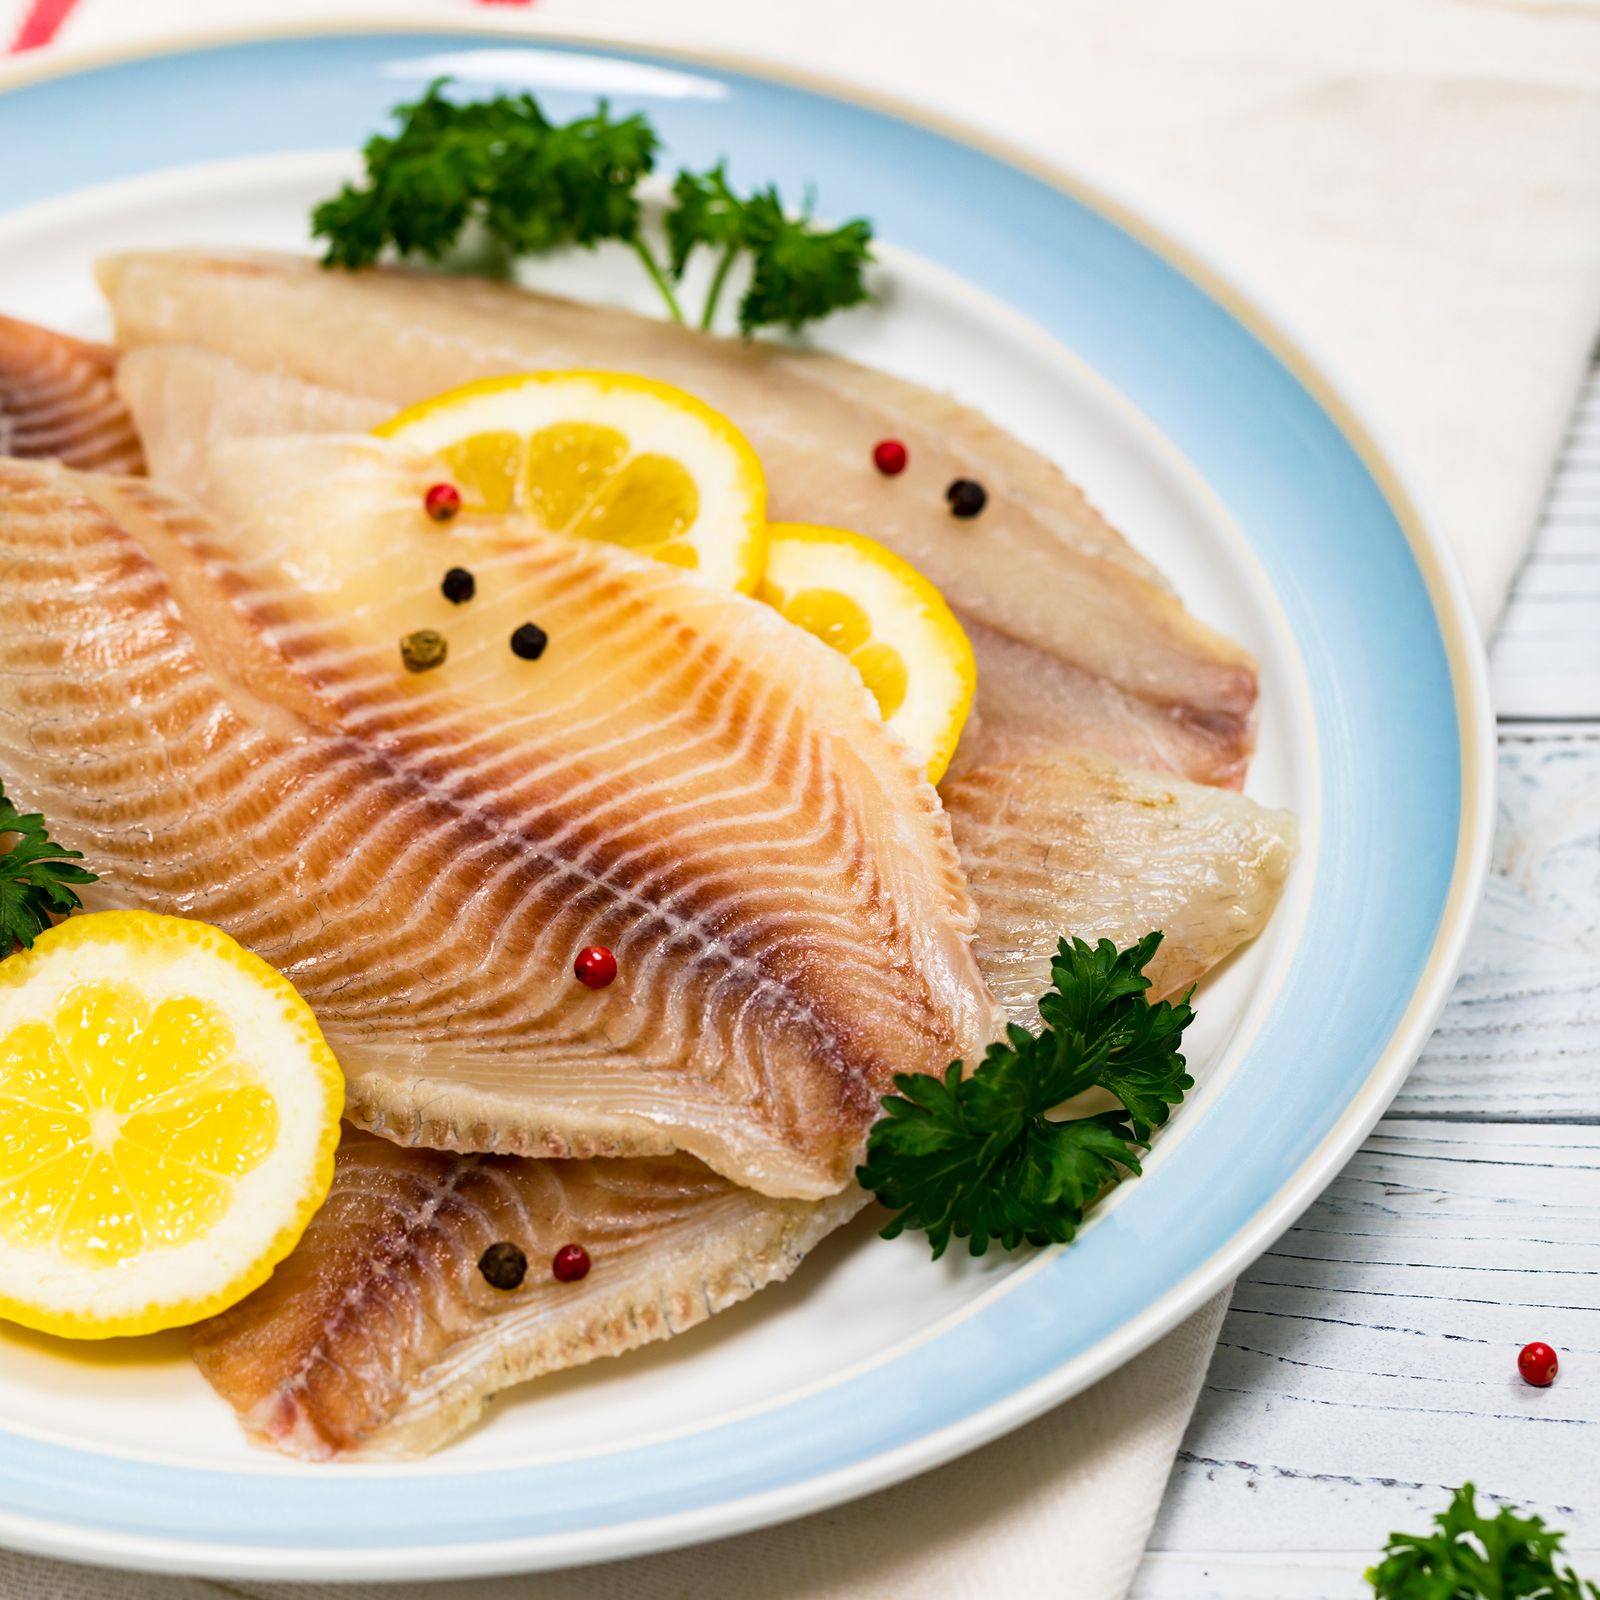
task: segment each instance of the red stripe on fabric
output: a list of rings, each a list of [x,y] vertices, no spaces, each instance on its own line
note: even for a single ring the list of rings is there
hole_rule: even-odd
[[[10,53],[19,53],[47,45],[52,42],[78,0],[34,0],[9,48]]]
[[[16,36],[8,48],[9,53],[19,53],[45,46],[52,42],[76,5],[78,0],[33,0],[33,4],[25,16]],[[533,0],[476,0],[479,5],[530,6]]]

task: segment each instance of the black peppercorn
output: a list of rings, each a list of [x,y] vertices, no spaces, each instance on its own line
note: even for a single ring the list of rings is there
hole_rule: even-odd
[[[472,599],[475,594],[475,580],[471,572],[461,567],[453,567],[446,572],[441,585],[442,594],[454,604],[460,604]]]
[[[956,479],[947,487],[946,496],[952,514],[959,518],[968,519],[976,516],[984,509],[987,499],[986,490],[978,482],[968,479]]]
[[[527,1269],[527,1259],[523,1250],[513,1243],[503,1241],[492,1244],[483,1252],[478,1264],[481,1275],[494,1288],[507,1291],[517,1289],[524,1280]]]
[[[548,634],[534,623],[528,622],[519,626],[511,635],[510,644],[513,653],[522,659],[533,661],[541,657],[548,645]]]

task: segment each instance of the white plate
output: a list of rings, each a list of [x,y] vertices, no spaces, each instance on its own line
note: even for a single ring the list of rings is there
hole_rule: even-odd
[[[1259,342],[1265,324],[1218,303],[1103,212],[986,154],[886,114],[711,66],[540,44],[475,52],[471,38],[388,35],[288,40],[135,63],[0,96],[0,144],[12,119],[42,145],[88,110],[125,119],[131,151],[73,153],[30,181],[34,203],[0,218],[1,310],[92,335],[107,329],[89,263],[107,249],[195,243],[308,248],[306,214],[354,166],[347,144],[451,55],[458,75],[539,87],[562,110],[601,91],[642,106],[691,155],[713,139],[817,180],[829,211],[869,210],[882,228],[881,305],[823,324],[819,344],[960,395],[1057,459],[1174,580],[1193,611],[1244,642],[1262,663],[1262,741],[1248,792],[1300,815],[1303,850],[1283,904],[1264,935],[1206,984],[1189,1056],[1200,1086],[1157,1144],[1143,1180],[1119,1189],[1072,1250],[930,1264],[921,1238],[876,1242],[869,1218],[824,1244],[794,1279],[665,1346],[544,1381],[500,1400],[487,1423],[428,1463],[312,1468],[252,1452],[171,1335],[96,1351],[0,1330],[0,1533],[14,1543],[97,1560],[262,1575],[424,1576],[592,1559],[729,1531],[858,1493],[976,1444],[1073,1391],[1146,1345],[1292,1220],[1387,1102],[1445,992],[1486,858],[1488,765],[1481,669],[1456,582],[1366,441]],[[632,257],[604,253],[540,265],[539,283],[651,309]],[[943,187],[980,208],[999,245],[950,251],[924,212],[949,202]],[[1074,242],[1070,268],[1048,283],[1026,254],[1053,228]],[[253,82],[297,83],[296,114],[265,115]],[[1376,802],[1409,778],[1402,840]],[[165,97],[158,130],[137,123],[139,95]],[[900,184],[892,216],[873,184],[892,167]],[[1362,940],[1391,939],[1379,976]],[[1348,571],[1328,558],[1333,536],[1348,541]]]

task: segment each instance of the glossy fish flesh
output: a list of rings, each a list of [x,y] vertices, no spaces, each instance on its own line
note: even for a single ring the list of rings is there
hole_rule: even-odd
[[[517,1382],[672,1336],[792,1272],[809,1249],[865,1203],[854,1188],[820,1203],[775,1200],[733,1187],[691,1159],[536,1161],[403,1149],[352,1130],[342,1146],[334,1189],[300,1245],[263,1289],[195,1331],[195,1358],[256,1442],[301,1456],[418,1454],[437,1447],[473,1423],[495,1393]],[[1241,797],[1116,769],[1102,759],[1065,757],[1022,770],[988,769],[949,787],[948,801],[979,906],[978,960],[1013,1021],[1033,1023],[1054,940],[1067,930],[1125,945],[1155,926],[1167,934],[1151,973],[1158,994],[1183,988],[1260,929],[1273,909],[1291,853],[1292,820]],[[475,1265],[483,1250],[501,1238],[519,1244],[532,1264],[524,1286],[509,1293],[488,1288]],[[582,1242],[595,1265],[581,1285],[556,1284],[546,1264],[565,1242]],[[1047,841],[1061,824],[1060,854]]]
[[[143,471],[143,453],[129,413],[115,392],[117,352],[107,348],[0,315],[0,456],[57,459],[72,467],[110,472],[135,473]]]
[[[292,376],[246,367],[232,359],[190,346],[140,348],[123,355],[117,367],[117,389],[143,442],[151,478],[202,500],[207,486],[207,470],[212,450],[222,441],[259,436],[368,432],[394,412],[386,402],[307,383]]]
[[[1187,613],[1149,563],[1133,551],[1050,461],[950,398],[832,356],[714,338],[610,309],[574,304],[488,282],[383,271],[351,275],[323,270],[306,257],[175,252],[113,256],[100,267],[123,347],[184,346],[231,358],[236,367],[283,377],[393,409],[478,377],[528,369],[574,367],[636,370],[685,388],[732,417],[756,447],[768,477],[773,517],[851,526],[893,545],[949,596],[974,642],[979,662],[978,721],[961,759],[972,764],[1016,751],[987,741],[1003,726],[1036,746],[1093,746],[1117,757],[1208,783],[1238,787],[1253,747],[1257,674],[1248,653]],[[991,497],[978,523],[951,518],[943,490],[956,476],[980,479]],[[899,478],[885,479],[870,465],[870,443],[889,434],[907,442],[911,464]],[[191,437],[207,431],[203,406],[183,407],[178,433]],[[1032,688],[1028,722],[1018,723],[1012,697]]]
[[[237,524],[212,523],[146,483],[0,461],[0,771],[18,802],[38,806],[103,875],[100,897],[213,920],[276,964],[312,1003],[347,1073],[351,1117],[403,1143],[559,1156],[692,1152],[736,1182],[779,1196],[819,1198],[842,1188],[893,1073],[938,1069],[990,1038],[996,1017],[970,949],[974,915],[939,800],[888,733],[850,664],[757,603],[606,545],[431,522],[417,510],[428,467],[373,439],[233,444]],[[449,634],[449,670],[413,675],[402,669],[398,639],[419,627]],[[597,994],[572,978],[573,955],[594,943],[615,951],[621,976]],[[460,614],[438,593],[438,573],[456,563],[476,571],[480,596]],[[508,635],[528,618],[548,630],[550,647],[536,664],[512,655]]]
[[[1032,1022],[1036,998],[1049,984],[1050,959],[1062,934],[1125,944],[1154,928],[1166,935],[1148,971],[1155,1000],[1188,988],[1228,952],[1256,936],[1277,904],[1292,863],[1297,830],[1292,814],[1263,807],[1244,796],[1118,765],[1094,754],[1066,753],[973,770],[940,786],[978,913],[980,963],[992,991],[1012,1021]]]
[[[863,1203],[854,1187],[816,1205],[740,1191],[688,1157],[540,1162],[402,1148],[350,1131],[333,1194],[299,1249],[259,1293],[196,1331],[196,1359],[256,1440],[297,1455],[418,1455],[470,1426],[496,1391],[524,1379],[670,1336],[791,1272],[810,1247]],[[1067,931],[1125,942],[1157,925],[1168,935],[1153,973],[1159,993],[1180,988],[1259,930],[1272,911],[1292,852],[1293,820],[1244,800],[1045,744],[1033,737],[1030,759],[967,769],[942,786],[979,913],[978,962],[1011,1018],[1030,1021],[1056,936]],[[128,549],[104,552],[107,498],[126,521],[186,519],[162,497],[133,485],[91,487],[59,474],[59,543],[87,555],[86,587],[126,579]],[[127,824],[143,807],[115,785],[139,774],[141,742],[124,726],[95,757],[104,825]],[[366,426],[367,416],[288,379],[271,402],[302,427]],[[219,391],[216,358],[188,353],[211,381],[214,413],[234,394],[247,404],[213,433],[243,433],[261,415],[262,373],[228,373]],[[533,1268],[524,1287],[507,1295],[486,1286],[475,1266],[484,1244],[505,1236],[526,1243]],[[96,903],[162,905],[158,858],[181,842],[148,837],[130,895],[114,877],[97,888]],[[542,1265],[568,1238],[586,1241],[598,1265],[582,1285],[555,1285]],[[230,743],[195,688],[194,663],[172,661],[197,734],[216,753]],[[324,967],[325,991],[314,1000],[326,1026],[349,1005],[367,1026],[371,1001]],[[172,559],[169,530],[146,540],[201,615],[218,599]],[[16,767],[10,676],[13,652],[0,645],[0,759]],[[252,841],[258,875],[285,871],[273,852],[298,850],[292,833],[258,831]],[[181,379],[167,397],[184,406],[196,388],[176,352],[151,352],[150,371]],[[239,814],[215,827],[192,825],[188,845],[222,861]],[[275,922],[238,902],[209,913],[246,939]],[[15,513],[42,485],[0,468],[0,512]],[[203,437],[181,471],[202,473],[210,445]],[[252,708],[282,735],[271,692]],[[227,767],[201,793],[214,803],[227,791]],[[254,684],[256,662],[239,659],[234,677]],[[35,581],[37,550],[15,570]],[[333,930],[352,936],[352,918],[335,916]],[[229,659],[226,627],[209,639]],[[150,599],[170,623],[170,595]],[[296,864],[312,874],[333,853]],[[385,796],[368,813],[381,831]],[[354,892],[372,896],[373,877],[364,875]],[[295,919],[276,920],[281,939]],[[24,696],[24,716],[42,703]]]
[[[194,1330],[193,1352],[203,1374],[234,1408],[251,1439],[300,1457],[425,1454],[472,1424],[495,1393],[514,1384],[679,1334],[790,1272],[817,1242],[864,1203],[856,1189],[818,1203],[765,1198],[735,1187],[690,1157],[542,1161],[407,1149],[352,1129],[340,1147],[333,1189],[298,1247],[258,1292]],[[477,1267],[484,1249],[504,1240],[525,1250],[529,1271],[517,1290],[491,1288]],[[571,1241],[585,1245],[592,1269],[579,1283],[558,1283],[549,1270],[554,1252]]]

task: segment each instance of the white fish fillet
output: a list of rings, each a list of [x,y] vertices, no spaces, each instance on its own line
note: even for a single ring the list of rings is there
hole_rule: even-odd
[[[143,442],[150,476],[158,482],[204,501],[211,454],[217,445],[231,439],[284,435],[368,432],[394,412],[386,402],[311,384],[292,376],[246,367],[231,359],[191,346],[141,348],[121,355],[116,370],[116,387]]]
[[[143,457],[133,421],[115,388],[117,351],[0,315],[0,456],[59,460],[70,466],[97,471],[136,473],[143,470]]]
[[[298,1455],[414,1455],[435,1448],[472,1424],[495,1392],[513,1383],[678,1333],[795,1269],[805,1252],[863,1203],[854,1187],[817,1204],[740,1191],[687,1156],[539,1162],[401,1148],[352,1131],[343,1146],[336,1189],[300,1248],[261,1292],[196,1331],[196,1359],[257,1441]],[[105,503],[135,524],[172,513],[147,490],[0,469],[0,557],[15,518],[51,521],[47,537],[12,550],[12,570],[32,596],[27,629],[0,633],[0,772],[37,776],[73,763],[57,722],[72,692],[62,681],[72,596],[104,596],[131,581],[140,598],[118,616],[140,640],[119,642],[114,625],[77,657],[116,677],[130,693],[75,751],[84,768],[46,801],[71,794],[119,865],[91,899],[203,911],[248,940],[304,938],[304,881],[333,864],[353,877],[354,904],[381,914],[386,878],[372,863],[405,856],[404,836],[385,822],[416,815],[409,796],[375,782],[365,817],[376,849],[343,857],[319,790],[308,850],[293,829],[263,830],[249,805],[227,809],[238,711],[203,692],[218,664],[280,783],[308,770],[273,752],[272,737],[297,738],[295,722],[228,647],[237,643],[213,616],[182,650],[183,616],[205,616],[218,597],[173,550],[171,529],[153,538],[187,604],[181,617],[134,547],[108,533]],[[1293,820],[1239,797],[1125,769],[1096,756],[1045,746],[1031,736],[1032,758],[968,771],[943,787],[979,913],[978,962],[1013,1020],[1030,1022],[1055,940],[1064,931],[1126,943],[1156,925],[1167,933],[1152,973],[1158,995],[1183,987],[1266,923],[1292,854]],[[363,403],[276,378],[264,412],[262,374],[234,372],[204,352],[135,354],[122,373],[179,378],[166,396],[150,387],[141,403],[187,405],[207,381],[217,435],[240,433],[273,409],[292,426],[366,426]],[[155,705],[164,671],[179,684],[187,724],[155,712],[182,768],[198,746],[219,766],[193,782],[190,816],[150,809],[165,780],[138,711]],[[366,939],[369,929],[329,904],[315,1005],[330,1030],[346,1015],[370,1023],[373,997],[324,959],[339,938]],[[289,915],[268,915],[247,897],[206,897],[181,857],[192,850],[212,869],[248,838],[256,887],[290,885]],[[509,1294],[487,1288],[474,1265],[485,1244],[507,1236],[526,1246],[534,1266],[525,1287]],[[581,1285],[555,1285],[544,1266],[551,1250],[572,1238],[589,1246],[597,1266]],[[210,441],[199,434],[178,473],[202,476]],[[15,594],[0,597],[0,628],[19,619]]]
[[[974,916],[939,800],[889,735],[849,663],[761,606],[668,567],[588,542],[440,529],[417,511],[426,471],[378,441],[235,444],[240,523],[231,536],[140,483],[0,462],[0,640],[0,774],[106,875],[106,894],[223,923],[282,969],[317,1010],[348,1075],[352,1117],[403,1142],[555,1155],[617,1155],[689,1150],[737,1181],[773,1194],[818,1198],[843,1186],[892,1074],[937,1068],[988,1039],[995,1014],[969,949]],[[449,670],[414,677],[401,669],[398,636],[428,626],[450,631]],[[610,989],[592,994],[571,976],[573,954],[590,943],[614,949],[622,972]],[[438,594],[438,574],[467,553],[480,587],[468,617]],[[529,616],[551,634],[537,664],[513,657],[506,639]]]
[[[1166,935],[1148,971],[1154,1000],[1185,990],[1228,952],[1257,935],[1279,898],[1295,853],[1296,819],[1239,795],[1121,766],[1095,754],[1065,753],[974,770],[941,786],[979,917],[979,962],[994,994],[1014,1022],[1034,1021],[1034,1002],[1049,983],[1050,959],[1062,934],[1126,944],[1154,928]]]
[[[341,1149],[334,1191],[300,1245],[265,1288],[195,1331],[196,1360],[256,1442],[296,1455],[413,1455],[436,1448],[476,1422],[494,1394],[515,1383],[672,1336],[793,1272],[807,1252],[865,1202],[855,1188],[817,1204],[771,1199],[735,1188],[685,1157],[629,1161],[543,1162],[403,1149],[352,1131]],[[1157,926],[1167,935],[1150,972],[1157,996],[1185,987],[1262,927],[1275,906],[1292,851],[1293,820],[1235,795],[1118,768],[1100,758],[1063,755],[1054,761],[985,770],[949,787],[948,801],[979,906],[978,961],[1015,1022],[1033,1024],[1054,941],[1065,931],[1126,944]],[[503,1238],[524,1249],[532,1267],[524,1286],[510,1293],[489,1289],[475,1265],[486,1246]],[[580,1286],[555,1283],[547,1268],[555,1248],[582,1242],[595,1264]]]
[[[473,1424],[493,1395],[515,1383],[679,1334],[791,1272],[817,1242],[862,1206],[856,1188],[819,1203],[770,1199],[736,1188],[687,1156],[625,1160],[543,1161],[406,1149],[352,1130],[340,1149],[333,1191],[295,1252],[254,1295],[195,1329],[193,1347],[201,1372],[234,1407],[252,1440],[313,1460],[340,1454],[402,1456],[426,1453]],[[510,1292],[489,1287],[476,1265],[485,1248],[504,1240],[525,1250],[530,1268],[522,1287]],[[592,1257],[592,1271],[579,1283],[559,1283],[550,1274],[550,1259],[563,1244],[581,1241]]]
[[[1006,752],[980,744],[1016,692],[1034,686],[1031,727],[1052,745],[1092,745],[1124,760],[1167,768],[1194,780],[1238,787],[1253,749],[1256,678],[1248,653],[1187,614],[1158,577],[1052,463],[951,399],[834,357],[716,339],[604,308],[578,305],[479,281],[391,272],[331,274],[303,257],[172,252],[113,256],[100,270],[123,347],[185,346],[235,361],[223,384],[257,370],[393,409],[474,378],[536,368],[610,368],[640,371],[693,392],[733,418],[763,458],[774,517],[849,526],[890,543],[929,576],[953,602],[979,653],[979,722],[963,759],[979,762]],[[982,517],[967,523],[950,517],[943,491],[958,476],[982,480],[991,496]],[[901,477],[886,480],[870,464],[871,445],[889,433],[908,443],[911,464]],[[204,406],[188,403],[177,411],[179,437],[206,432]],[[157,458],[171,460],[149,417],[140,426]],[[229,416],[249,415],[248,395]]]

